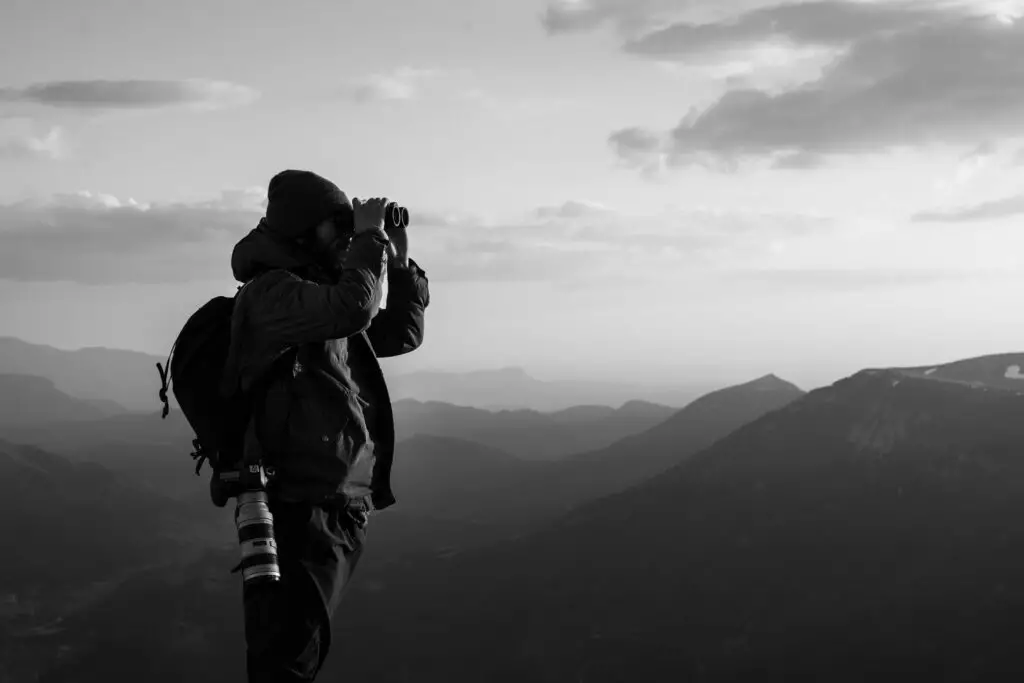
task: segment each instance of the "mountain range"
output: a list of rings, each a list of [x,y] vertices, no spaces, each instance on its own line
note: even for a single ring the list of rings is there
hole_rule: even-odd
[[[472,406],[493,410],[513,410],[530,409],[547,412],[561,411],[594,404],[617,406],[637,400],[680,408],[713,388],[705,383],[690,383],[668,388],[664,387],[593,381],[541,381],[532,377],[522,368],[508,367],[495,370],[485,370],[461,373],[439,372],[416,372],[388,377],[389,387],[393,400],[411,399],[449,403],[461,406]]]
[[[630,401],[617,408],[598,405],[583,405],[548,413],[528,409],[495,411],[449,404],[438,401],[423,402],[410,399],[394,401],[397,438],[403,439],[419,435],[458,438],[490,446],[527,460],[548,460],[574,453],[590,451],[612,443],[623,437],[643,432],[671,417],[679,409],[641,401]]]
[[[394,514],[384,514],[375,520],[375,542],[381,556],[394,560],[420,549],[441,553],[456,553],[528,534],[578,506],[625,489],[669,469],[744,424],[788,404],[804,394],[799,388],[773,376],[710,393],[647,431],[622,438],[602,448],[547,461],[523,460],[496,449],[446,437],[418,436],[401,443],[393,475],[393,487],[400,502]]]
[[[393,486],[402,503],[400,514],[390,516],[402,523],[382,522],[383,544],[404,552],[410,545],[388,541],[393,531],[398,539],[408,537],[409,519],[428,520],[445,528],[428,534],[416,525],[418,543],[444,547],[494,538],[500,531],[519,532],[577,504],[652,476],[749,420],[799,397],[803,391],[774,376],[713,392],[681,410],[633,401],[618,409],[599,406],[585,406],[549,414],[532,411],[487,411],[444,404],[401,401],[395,403],[397,443]],[[30,444],[78,461],[94,462],[127,476],[146,489],[174,499],[202,504],[207,495],[205,479],[196,478],[187,455],[191,448],[192,431],[179,411],[173,409],[166,420],[155,414],[126,414],[100,419],[0,428],[0,435],[14,442]]]
[[[236,559],[228,510],[213,509],[206,497],[206,478],[196,478],[185,455],[192,434],[177,410],[166,421],[153,414],[124,414],[79,422],[59,413],[60,423],[5,428],[4,436],[37,446],[6,446],[20,467],[3,473],[8,487],[35,482],[24,496],[6,496],[18,509],[3,509],[8,520],[43,518],[59,526],[61,518],[55,501],[82,500],[69,507],[79,520],[93,519],[103,542],[95,546],[117,569],[104,565],[96,571],[110,580],[99,583],[97,575],[70,570],[60,559],[64,549],[32,540],[61,536],[43,523],[33,523],[10,529],[15,543],[26,550],[26,562],[12,561],[10,569],[31,577],[37,565],[49,566],[69,582],[64,592],[53,592],[45,619],[36,607],[26,608],[25,587],[12,582],[0,652],[16,663],[19,680],[35,671],[29,663],[54,642],[68,635],[76,639],[78,626],[105,620],[109,609],[139,609],[135,596],[117,608],[135,590],[149,590],[149,580],[165,581],[178,573],[189,576],[188,561],[209,551],[203,583],[228,588],[226,570]],[[390,563],[414,553],[460,552],[501,542],[530,532],[570,507],[631,484],[645,469],[636,469],[629,433],[618,460],[598,449],[603,475],[592,478],[586,452],[559,458],[552,451],[543,459],[525,459],[481,442],[514,439],[518,429],[554,435],[567,447],[610,440],[619,430],[632,431],[666,416],[683,438],[688,438],[686,412],[635,402],[618,409],[589,405],[551,414],[528,411],[490,412],[440,404],[416,404],[418,422],[409,431],[436,431],[457,436],[415,434],[400,441],[393,480],[401,505],[374,518],[374,548],[380,561]],[[759,383],[723,390],[715,395],[758,393],[765,412],[803,392],[780,381],[781,395],[753,390]],[[704,442],[674,443],[664,432],[662,448],[681,458]],[[26,475],[36,457],[42,470],[61,472],[61,486],[52,486],[53,476],[37,480]],[[713,427],[727,431],[750,417],[745,408]],[[101,653],[107,645],[86,639],[70,649]],[[425,417],[459,415],[460,419],[433,429]],[[75,401],[43,381],[56,395],[45,398],[67,403]],[[457,426],[477,425],[460,438]],[[30,393],[20,401],[30,406],[38,396]],[[564,485],[576,479],[581,483],[570,493]],[[721,410],[728,412],[733,404],[719,401]],[[106,512],[90,516],[88,505]],[[88,536],[76,531],[81,542],[88,543]],[[40,444],[62,455],[41,451]],[[13,383],[6,386],[14,390],[26,384]]]
[[[155,364],[167,359],[131,351],[100,348],[90,348],[73,351],[63,350],[48,346],[28,343],[13,337],[0,337],[0,373],[34,376],[48,379],[62,392],[79,399],[103,401],[111,408],[120,407],[120,413],[129,410],[152,410],[156,408],[159,379]]]
[[[165,420],[156,412],[123,413],[110,416],[92,404],[58,391],[50,380],[25,376],[0,376],[0,436],[18,443],[31,444],[74,459],[95,461],[120,472],[129,473],[141,482],[172,497],[191,496],[200,488],[186,457],[191,449],[192,430],[179,410],[173,407]],[[638,401],[629,402],[618,408],[590,404],[552,413],[525,410],[496,412],[435,402],[420,402],[409,399],[394,403],[397,438],[406,441],[419,436],[437,436],[456,440],[455,451],[475,448],[474,444],[506,452],[525,460],[545,460],[601,448],[654,426],[672,416],[677,409]],[[399,445],[399,454],[412,449]]]
[[[528,410],[551,412],[591,405],[618,407],[625,403],[638,400],[679,408],[715,387],[702,383],[683,382],[672,388],[590,381],[545,381],[534,378],[520,368],[505,368],[461,373],[449,372],[429,372],[395,373],[384,362],[384,370],[393,401],[408,399],[424,402],[438,402],[496,410]],[[28,375],[49,379],[58,390],[76,398],[97,402],[110,414],[128,411],[149,412],[159,409],[160,378],[155,364],[166,363],[167,358],[138,352],[103,348],[89,348],[72,351],[27,342],[11,337],[0,337],[0,374]]]
[[[371,674],[402,681],[414,671],[417,680],[562,681],[664,680],[667,671],[680,680],[721,681],[802,680],[1007,680],[1024,674],[1016,640],[1024,618],[1024,419],[1024,397],[1012,370],[1024,354],[954,363],[926,375],[914,369],[868,370],[811,393],[744,426],[660,476],[576,510],[532,535],[454,556],[409,557],[404,565],[383,566],[371,579],[353,586],[341,640],[347,644],[344,669],[349,677]],[[380,631],[401,633],[406,645],[385,672],[372,657],[381,642]]]
[[[1024,528],[1018,522],[1024,512],[1024,379],[1018,379],[1024,354],[1007,354],[933,366],[869,369],[807,394],[773,375],[708,394],[650,428],[592,451],[532,461],[469,439],[420,433],[403,439],[394,476],[399,505],[370,519],[370,544],[336,623],[336,647],[322,676],[326,681],[360,677],[379,681],[598,681],[925,680],[986,681],[1022,675],[1015,632],[1024,621]],[[243,663],[237,582],[223,571],[236,560],[233,546],[204,541],[189,555],[138,571],[83,610],[69,613],[56,629],[17,640],[19,652],[63,653],[42,671],[17,672],[54,683],[77,680],[221,681],[240,677]]]

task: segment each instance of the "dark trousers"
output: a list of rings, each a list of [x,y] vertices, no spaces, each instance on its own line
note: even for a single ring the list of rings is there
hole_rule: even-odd
[[[320,505],[271,501],[281,574],[280,582],[243,586],[248,683],[312,683],[321,668],[331,645],[331,619],[363,550],[365,539],[365,505],[350,503]]]

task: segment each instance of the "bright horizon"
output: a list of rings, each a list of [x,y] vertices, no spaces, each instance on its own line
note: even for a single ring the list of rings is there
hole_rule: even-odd
[[[115,0],[14,2],[0,28],[0,334],[65,349],[99,346],[165,355],[186,316],[212,295],[231,292],[230,247],[257,223],[269,178],[283,168],[308,168],[331,178],[352,196],[387,195],[411,208],[410,251],[431,279],[425,346],[387,369],[464,371],[518,366],[540,379],[592,379],[641,383],[736,382],[771,373],[810,389],[869,366],[921,365],[1023,349],[1024,321],[1018,315],[1024,233],[1024,1],[832,0],[794,5],[758,0],[435,1],[383,0],[344,3],[186,0],[167,6]]]

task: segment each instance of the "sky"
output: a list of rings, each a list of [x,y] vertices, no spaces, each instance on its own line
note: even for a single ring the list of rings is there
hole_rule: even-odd
[[[786,4],[775,0],[292,0],[179,0],[173,4],[148,0],[6,0],[0,32],[0,333],[65,349],[104,346],[164,354],[189,313],[212,296],[231,293],[230,251],[262,216],[269,177],[288,167],[325,174],[353,197],[387,196],[411,209],[410,252],[431,279],[426,341],[414,354],[386,361],[390,369],[460,371],[519,366],[541,379],[580,378],[657,383],[741,381],[772,372],[810,388],[867,367],[927,364],[1024,348],[1019,294],[1024,277],[1024,0],[824,0]]]

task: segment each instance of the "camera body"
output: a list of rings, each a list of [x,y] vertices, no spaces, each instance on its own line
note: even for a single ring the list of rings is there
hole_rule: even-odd
[[[230,499],[235,498],[247,490],[265,490],[275,474],[273,469],[265,467],[259,463],[246,464],[239,462],[236,468],[219,469],[215,467],[210,482],[210,496],[215,506],[224,508]]]

